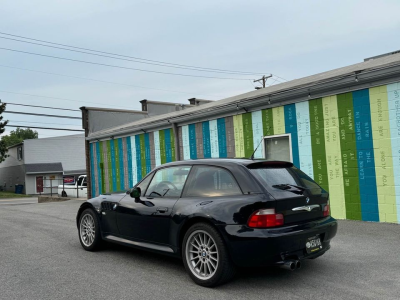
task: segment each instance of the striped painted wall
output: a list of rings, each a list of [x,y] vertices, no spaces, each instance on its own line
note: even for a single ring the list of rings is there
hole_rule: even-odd
[[[93,195],[98,195],[104,193],[123,191],[127,190],[133,186],[155,167],[165,163],[175,161],[175,145],[174,136],[171,129],[157,131],[133,136],[98,142],[90,144],[91,164],[91,180]]]
[[[183,126],[179,128],[180,154],[182,159],[241,157],[250,157],[263,137],[290,133],[291,138],[293,163],[314,179],[324,188],[330,192],[332,215],[337,218],[368,221],[400,223],[400,82],[388,85],[297,103]],[[168,129],[126,138],[92,144],[90,149],[92,158],[91,164],[93,189],[98,193],[126,189],[134,184],[155,166],[175,160],[175,151],[172,130]],[[262,145],[255,153],[255,158],[264,158]]]

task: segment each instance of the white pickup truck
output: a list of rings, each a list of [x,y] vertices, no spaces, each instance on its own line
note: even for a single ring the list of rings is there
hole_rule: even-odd
[[[83,175],[79,176],[77,181],[73,184],[69,184],[59,185],[58,188],[58,195],[59,197],[78,198],[86,198],[87,196],[87,184],[86,175]]]

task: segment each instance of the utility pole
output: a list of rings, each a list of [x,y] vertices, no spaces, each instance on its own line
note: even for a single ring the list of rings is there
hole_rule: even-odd
[[[253,82],[258,82],[262,81],[262,86],[263,84],[262,88],[265,88],[266,87],[266,83],[267,79],[272,77],[272,74],[268,76],[263,75],[263,77],[257,80],[253,80]],[[261,87],[255,87],[255,89],[261,89]]]

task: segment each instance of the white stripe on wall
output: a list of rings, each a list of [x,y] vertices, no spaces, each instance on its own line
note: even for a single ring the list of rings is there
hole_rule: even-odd
[[[161,165],[161,161],[160,144],[159,131],[155,131],[154,134],[154,141],[155,159],[155,163],[156,167],[160,165]]]
[[[309,106],[309,102],[305,101],[305,102],[296,103],[296,113],[298,136],[299,153],[300,165],[300,169],[313,179],[313,166],[312,155],[311,136],[310,125]]]
[[[132,136],[130,137],[131,141],[131,145],[132,163],[132,177],[133,185],[134,185],[138,182],[137,173],[137,164],[136,149],[135,136]]]
[[[259,144],[263,138],[263,132],[262,115],[262,111],[260,110],[251,113],[252,118],[253,138],[253,149],[254,149],[258,148],[254,155],[254,158],[264,158],[263,152],[262,150],[263,146]]]
[[[210,137],[211,155],[212,158],[218,158],[219,156],[219,148],[218,133],[218,129],[217,120],[211,120],[210,122],[209,120]]]
[[[188,125],[184,125],[183,127],[182,125],[182,138],[183,156],[184,156],[183,159],[185,160],[189,160],[190,158],[190,151],[189,134],[189,129]]]

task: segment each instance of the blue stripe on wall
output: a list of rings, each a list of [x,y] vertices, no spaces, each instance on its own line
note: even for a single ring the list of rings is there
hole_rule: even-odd
[[[222,158],[226,158],[227,156],[227,152],[226,135],[225,118],[219,118],[221,119],[217,119],[218,136],[219,152],[219,157]]]
[[[99,194],[101,194],[103,193],[102,188],[102,178],[101,163],[101,155],[102,155],[100,151],[100,142],[98,142],[95,144],[96,148],[97,164],[97,165],[98,183],[97,181],[99,192]]]
[[[300,167],[299,151],[298,142],[297,120],[296,117],[296,108],[295,104],[291,104],[289,105],[285,105],[284,107],[285,123],[285,129],[286,133],[291,133],[292,151],[293,163],[296,167]]]
[[[204,158],[211,158],[211,149],[210,134],[209,121],[206,121],[202,123],[203,139]]]
[[[369,89],[357,91],[352,93],[353,97],[354,117],[355,125],[356,141],[358,165],[361,206],[362,218],[363,221],[374,221],[379,222],[379,215],[375,168],[373,143],[370,106],[369,101]]]
[[[118,142],[119,159],[120,183],[119,190],[125,190],[125,183],[124,164],[124,160],[123,145],[122,138],[120,138],[119,137]]]
[[[172,162],[172,153],[171,140],[170,131],[171,130],[168,129],[164,130],[165,143],[166,155],[166,162]]]
[[[136,154],[136,158],[133,159],[136,159],[137,167],[137,181],[139,182],[142,178],[141,161],[141,157],[140,140],[140,136],[138,135],[136,135],[135,138]]]
[[[190,124],[189,127],[189,138],[190,154],[190,158],[193,159],[197,159],[197,152],[196,137],[195,124]]]
[[[129,137],[126,138],[127,148],[127,149],[128,169],[128,185],[129,185],[128,189],[132,188],[133,186],[133,182],[132,165],[132,159],[131,138]]]
[[[117,190],[116,177],[116,166],[115,151],[114,140],[111,140],[110,144],[111,154],[112,172],[112,191],[116,191]]]
[[[93,143],[91,143],[90,146],[90,153],[91,157],[90,161],[91,167],[91,183],[92,197],[95,196],[97,196],[96,193],[95,174],[94,176],[94,150]]]
[[[149,173],[151,170],[151,155],[150,142],[150,138],[149,133],[145,133],[145,150],[146,168],[146,173]]]

